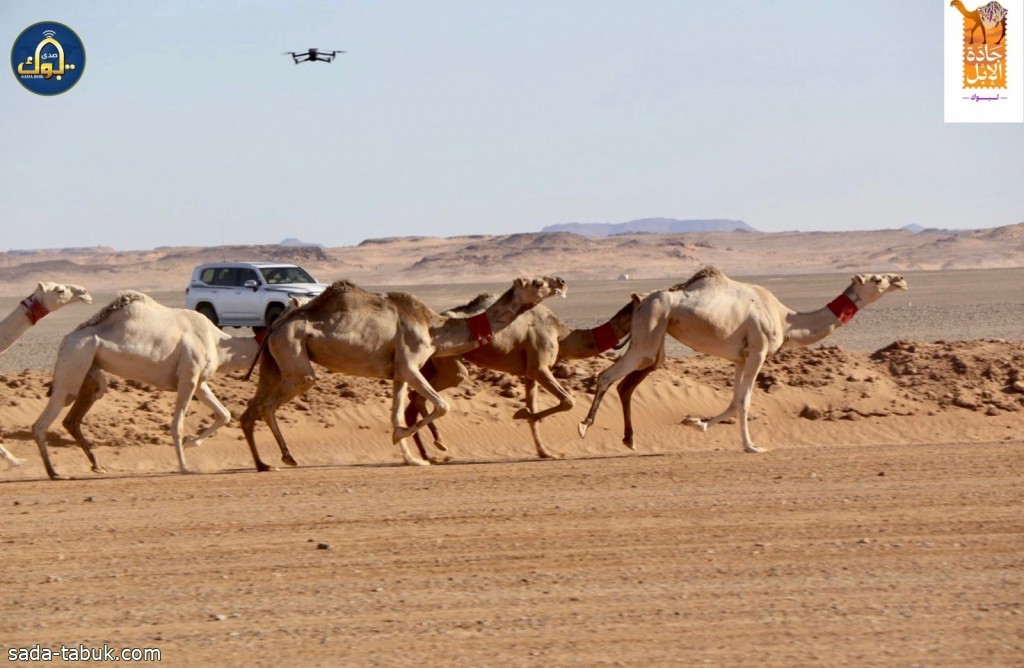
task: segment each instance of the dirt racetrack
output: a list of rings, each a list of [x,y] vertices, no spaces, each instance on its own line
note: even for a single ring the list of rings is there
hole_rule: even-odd
[[[544,420],[541,431],[562,460],[537,461],[525,425],[510,418],[523,399],[519,381],[477,369],[472,383],[449,394],[454,410],[439,424],[453,455],[450,465],[405,468],[387,436],[389,383],[322,373],[314,390],[281,411],[282,425],[301,467],[258,475],[236,426],[186,454],[200,475],[179,475],[168,435],[171,396],[117,379],[84,425],[110,474],[95,475],[57,421],[50,430],[50,455],[71,481],[47,481],[28,428],[43,408],[55,342],[90,311],[76,306],[58,312],[5,353],[0,371],[0,438],[26,464],[0,471],[4,568],[0,581],[0,656],[36,647],[159,648],[165,665],[409,665],[1022,666],[1024,658],[1024,399],[1021,270],[911,277],[911,291],[864,311],[827,346],[778,354],[766,366],[754,395],[752,433],[765,455],[742,454],[735,423],[702,434],[678,425],[684,414],[713,415],[729,401],[729,365],[706,357],[675,358],[636,392],[637,453],[622,447],[618,399],[611,393],[585,441],[574,430],[589,405],[593,374],[608,364],[606,357],[569,365],[558,374],[578,399],[573,411]],[[561,303],[582,326],[593,326],[623,298],[588,295],[586,284]],[[252,392],[252,384],[225,374],[213,388],[236,414]],[[836,294],[841,287],[796,277],[772,286],[780,292]],[[256,433],[266,461],[279,461],[267,428]],[[186,423],[190,433],[210,418],[195,405]]]
[[[1024,529],[1021,442],[1014,443],[798,448],[751,456],[732,451],[406,468],[402,467],[307,468],[268,474],[121,477],[5,485],[2,649],[51,644],[158,648],[169,665],[841,665],[1020,666],[1024,652]]]

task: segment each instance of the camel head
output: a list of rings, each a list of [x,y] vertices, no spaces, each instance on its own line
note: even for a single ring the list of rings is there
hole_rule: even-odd
[[[39,282],[33,296],[50,312],[54,311],[66,305],[79,301],[89,304],[93,301],[92,297],[85,288],[77,285],[46,282]]]
[[[537,278],[518,278],[514,280],[512,289],[516,300],[527,308],[531,308],[547,298],[556,294],[564,298],[567,293],[567,283],[559,277],[539,277]]]
[[[868,304],[873,302],[890,292],[898,290],[908,290],[908,284],[903,276],[895,274],[860,274],[853,276],[851,288],[856,295],[858,303]]]
[[[952,0],[950,3],[950,7],[954,7],[963,8],[963,4],[961,0]]]

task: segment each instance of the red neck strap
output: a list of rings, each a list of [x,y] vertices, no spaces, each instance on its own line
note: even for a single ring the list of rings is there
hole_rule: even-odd
[[[493,341],[494,335],[488,318],[485,312],[468,318],[471,339],[474,341],[477,347],[487,345]]]
[[[49,314],[48,310],[42,302],[38,300],[32,295],[21,301],[21,306],[26,309],[26,314],[32,325],[34,325],[45,316]]]
[[[846,294],[842,294],[827,305],[830,310],[843,325],[850,321],[858,311],[858,307]]]
[[[597,347],[599,354],[604,352],[614,347],[619,344],[619,340],[612,327],[611,322],[608,322],[600,326],[591,330]]]
[[[254,332],[254,337],[257,345],[262,345],[268,333],[268,328],[258,328],[258,331]]]

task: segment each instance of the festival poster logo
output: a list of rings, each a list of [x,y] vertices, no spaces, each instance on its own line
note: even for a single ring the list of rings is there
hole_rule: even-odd
[[[945,68],[944,106],[946,122],[1024,122],[1024,41],[1022,0],[952,0],[945,8],[944,43]]]
[[[28,27],[15,40],[11,53],[11,65],[15,77],[24,88],[36,94],[49,96],[61,94],[69,90],[80,80],[85,68],[85,48],[79,36],[67,26],[53,21],[44,21]]]

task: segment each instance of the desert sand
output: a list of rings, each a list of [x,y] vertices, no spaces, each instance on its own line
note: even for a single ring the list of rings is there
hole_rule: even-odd
[[[735,423],[702,434],[679,424],[684,417],[717,414],[731,397],[730,365],[672,346],[668,363],[634,397],[637,452],[622,446],[618,398],[611,392],[585,441],[575,427],[587,410],[594,377],[613,355],[560,366],[556,373],[577,397],[575,409],[544,421],[545,441],[563,458],[538,462],[526,425],[510,418],[523,401],[520,380],[476,368],[470,383],[447,394],[454,408],[439,424],[452,457],[446,465],[405,468],[389,437],[389,383],[321,372],[315,389],[282,410],[282,426],[300,466],[257,475],[238,427],[229,426],[186,457],[203,475],[180,476],[169,436],[171,395],[117,379],[84,423],[108,475],[90,473],[85,457],[57,422],[50,433],[51,457],[70,481],[47,481],[28,429],[42,409],[58,340],[112,297],[114,276],[38,275],[12,263],[0,311],[6,314],[37,280],[73,280],[93,289],[96,304],[70,306],[42,321],[0,359],[0,439],[27,464],[0,471],[6,515],[0,651],[32,646],[158,647],[169,664],[300,665],[1020,665],[1024,650],[1024,436],[1024,269],[908,270],[909,292],[885,297],[818,347],[779,353],[766,364],[753,397],[752,435],[767,454],[744,455]],[[576,276],[567,299],[547,302],[567,322],[590,328],[611,315],[629,296],[685,279],[699,264],[688,260],[681,271],[625,282]],[[746,273],[796,309],[817,308],[842,291],[854,271],[892,266],[821,267],[801,273],[799,257],[776,259]],[[440,310],[504,285],[499,276],[468,282],[449,279],[406,287]],[[181,306],[187,268],[165,273],[155,265],[144,283],[162,303]],[[213,389],[234,413],[241,411],[255,387],[236,374],[216,378]],[[271,434],[260,424],[256,437],[267,462],[279,461]],[[210,420],[204,408],[192,405],[189,431]],[[954,261],[934,253],[937,268]]]

